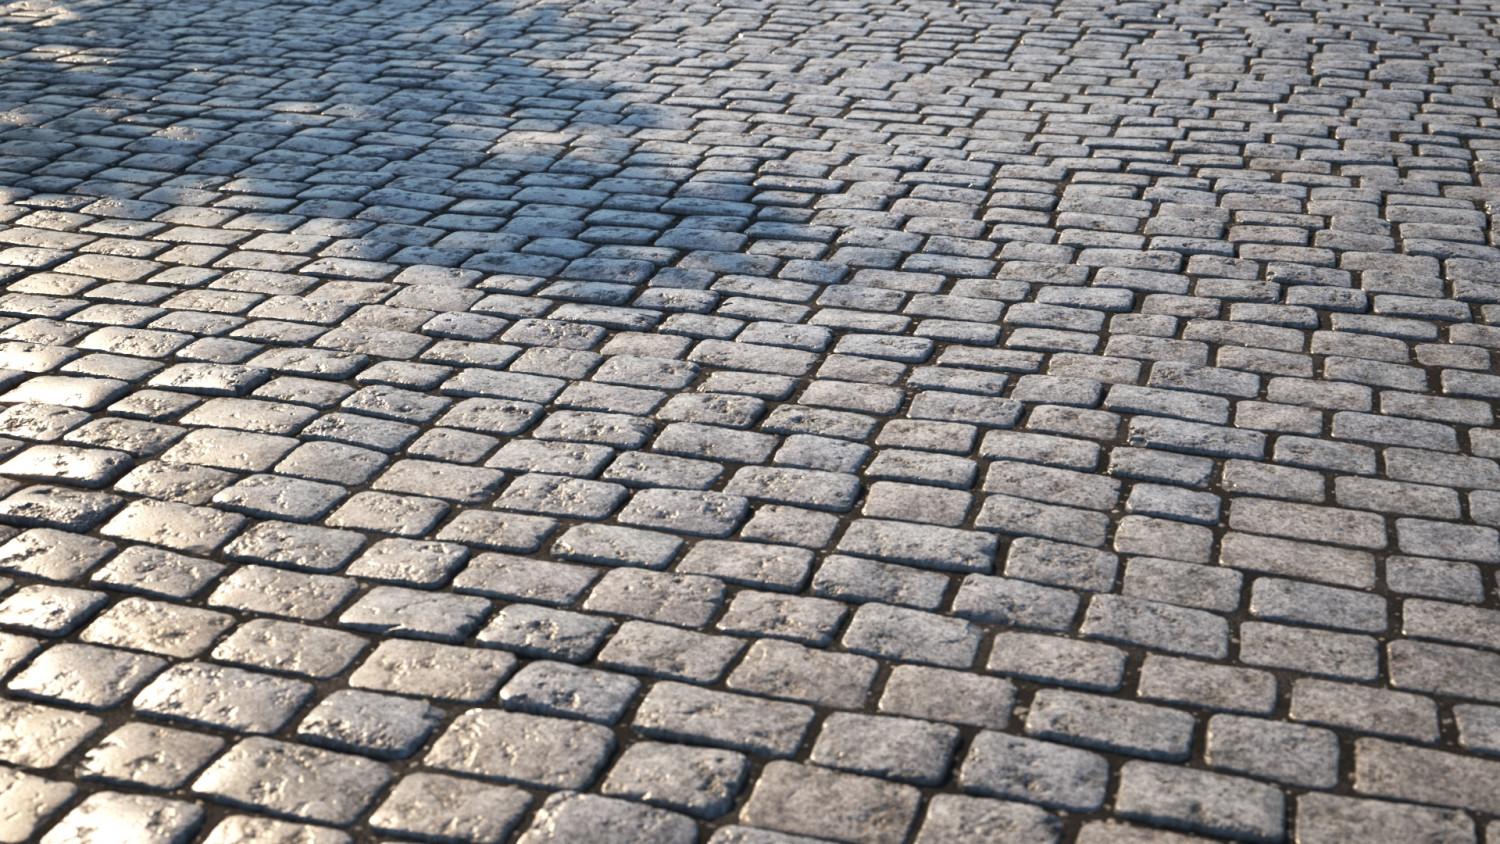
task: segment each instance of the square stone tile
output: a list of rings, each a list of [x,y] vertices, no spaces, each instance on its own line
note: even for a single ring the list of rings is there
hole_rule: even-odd
[[[344,574],[361,579],[419,588],[434,588],[446,583],[451,576],[463,566],[470,553],[465,546],[455,543],[422,541],[402,539],[385,539],[375,543],[347,568]]]
[[[368,491],[355,494],[327,519],[329,526],[412,537],[425,536],[449,510],[449,505],[436,499],[397,495]]]
[[[64,583],[82,577],[112,555],[117,548],[115,544],[72,533],[44,528],[36,528],[21,533],[0,547],[0,570],[59,583]]]
[[[586,614],[527,604],[511,604],[500,611],[491,623],[478,633],[477,639],[481,644],[513,651],[525,657],[581,662],[586,661],[596,653],[613,625],[608,619]]]
[[[132,546],[123,550],[107,563],[94,572],[90,582],[107,589],[153,597],[183,600],[195,596],[224,571],[225,567],[221,564],[146,546]]]
[[[496,781],[550,789],[583,789],[592,783],[614,749],[616,740],[612,731],[600,725],[498,710],[474,709],[459,715],[431,747],[424,759],[424,764],[434,768]]]
[[[365,539],[360,533],[280,521],[267,521],[255,524],[240,535],[224,549],[224,555],[233,560],[257,563],[301,571],[328,573],[342,568],[364,545]]]
[[[67,814],[40,840],[42,844],[104,844],[109,841],[124,844],[186,844],[204,821],[205,811],[193,803],[150,796],[106,791],[91,794]]]
[[[165,659],[110,648],[63,642],[44,651],[6,685],[9,691],[20,696],[91,709],[108,709],[126,699],[168,665]]]
[[[512,787],[490,785],[456,777],[416,772],[403,778],[369,818],[371,827],[380,832],[425,840],[479,844],[504,841],[521,821],[533,799],[522,790]]]
[[[45,769],[54,766],[97,730],[103,723],[99,717],[27,702],[0,700],[0,761],[28,768]]]
[[[352,824],[393,777],[386,765],[365,758],[258,737],[242,740],[210,766],[192,785],[193,791],[228,805],[274,815],[340,826]],[[287,790],[286,783],[297,782],[296,790]]]
[[[0,628],[4,628],[54,638],[68,634],[80,626],[107,602],[107,595],[101,592],[50,586],[29,586],[16,591],[0,603]]]
[[[206,650],[234,624],[234,619],[227,614],[133,597],[122,600],[101,614],[82,631],[80,638],[85,642],[137,650],[168,657],[191,658]]]
[[[70,783],[54,781],[9,768],[2,768],[0,772],[0,805],[6,805],[9,810],[0,822],[0,839],[17,842],[28,840],[46,824],[51,816],[77,793],[77,787]]]
[[[359,688],[464,703],[476,703],[489,699],[516,667],[518,660],[511,654],[499,651],[461,647],[414,640],[388,640],[380,643],[375,650],[349,677],[349,685]]]
[[[296,715],[313,693],[311,683],[200,662],[177,664],[161,675],[137,695],[133,703],[137,711],[154,717],[237,732],[268,734],[276,732]]]
[[[727,750],[648,742],[630,745],[615,763],[601,786],[602,794],[640,801],[710,820],[725,814],[744,785],[749,771],[749,760],[741,754]]]
[[[427,592],[396,587],[380,586],[372,589],[341,615],[339,622],[344,627],[368,633],[455,643],[463,640],[490,614],[490,601],[479,597]]]
[[[525,833],[517,840],[517,844],[560,844],[571,841],[608,841],[612,844],[690,844],[697,840],[697,825],[687,816],[625,800],[564,791],[548,798]]]
[[[130,504],[103,527],[101,533],[114,538],[160,546],[187,554],[205,555],[212,553],[238,533],[247,520],[242,516],[205,507],[196,507],[175,502],[141,500]]]
[[[210,655],[217,661],[312,679],[327,679],[337,676],[356,660],[369,644],[364,639],[351,633],[272,619],[255,619],[242,624],[216,646]]]
[[[298,738],[306,743],[380,759],[399,759],[412,755],[443,717],[442,711],[420,701],[346,689],[334,692],[317,705],[303,720],[297,729]]]
[[[117,729],[88,751],[76,768],[76,775],[81,778],[160,790],[170,790],[178,788],[205,766],[224,746],[224,740],[218,737],[142,723],[131,722]]]
[[[359,585],[351,579],[321,575],[311,575],[245,564],[224,577],[205,601],[210,606],[245,612],[277,616],[304,621],[315,621],[326,617],[357,591]]]
[[[634,678],[615,673],[584,668],[561,662],[537,661],[524,666],[501,690],[499,698],[508,710],[568,718],[576,718],[604,724],[615,724],[642,685]]]

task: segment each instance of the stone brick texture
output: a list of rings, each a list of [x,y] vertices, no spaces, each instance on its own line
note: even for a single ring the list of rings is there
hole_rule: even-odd
[[[0,842],[311,842],[850,844],[1496,842],[1500,829],[1500,436],[1494,430],[1500,324],[1500,7],[1492,0],[724,0],[23,0],[0,3]]]

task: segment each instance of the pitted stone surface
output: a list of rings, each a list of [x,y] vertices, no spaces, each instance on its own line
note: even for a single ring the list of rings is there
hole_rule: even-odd
[[[192,790],[229,805],[289,817],[344,826],[362,814],[376,794],[392,777],[385,765],[368,759],[264,738],[250,738],[237,743],[193,782]]]
[[[49,844],[72,842],[91,844],[95,842],[116,841],[126,844],[185,844],[204,821],[205,811],[192,803],[151,796],[105,791],[90,795],[60,820],[40,841]]]
[[[435,768],[498,781],[551,789],[582,789],[590,785],[616,745],[613,734],[602,726],[527,714],[474,708],[458,717],[432,746],[424,762]]]
[[[130,723],[111,733],[84,756],[75,771],[79,777],[156,789],[173,789],[182,785],[194,774],[205,766],[224,746],[224,740],[217,737],[140,723]]]
[[[901,842],[1463,841],[1497,837],[1493,788],[1500,752],[1500,437],[1494,430],[1500,336],[1494,4],[1232,0],[718,3],[701,0],[381,0],[375,3],[29,0],[0,5],[0,678],[0,805],[0,839],[92,840],[116,812],[145,840],[543,842]]]
[[[370,817],[371,826],[377,831],[429,840],[455,841],[480,843],[502,841],[519,822],[532,801],[529,796],[515,788],[489,785],[442,775],[418,773],[403,778]]]
[[[52,781],[20,771],[7,768],[0,775],[0,803],[6,807],[0,818],[0,837],[9,842],[24,842],[76,793],[77,787],[69,783]]]

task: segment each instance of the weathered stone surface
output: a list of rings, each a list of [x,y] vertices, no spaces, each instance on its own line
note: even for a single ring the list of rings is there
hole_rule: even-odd
[[[521,713],[474,709],[459,716],[442,734],[427,753],[424,762],[427,766],[492,780],[544,788],[581,789],[591,784],[615,746],[615,737],[607,728],[597,725]]]
[[[0,815],[0,839],[9,842],[21,842],[26,840],[77,792],[77,787],[69,783],[53,781],[16,770],[7,768],[0,772],[0,805],[6,807]]]
[[[1051,743],[986,731],[979,734],[972,743],[960,773],[959,783],[967,792],[1076,811],[1093,811],[1103,804],[1109,777],[1108,763],[1103,756]]]
[[[518,825],[532,801],[529,795],[513,787],[493,786],[459,778],[433,774],[415,773],[404,777],[370,816],[370,824],[376,831],[431,840],[454,840],[468,842],[502,841]]]
[[[46,844],[64,844],[70,842],[89,844],[116,841],[132,844],[184,844],[204,821],[205,811],[192,803],[151,796],[105,791],[90,795],[60,820],[40,841]]]
[[[463,844],[584,842],[1184,844],[1205,839],[1454,842],[1500,835],[1481,789],[1500,755],[1500,434],[1494,430],[1500,326],[1493,0],[1448,4],[1043,3],[727,4],[699,1],[284,3],[24,0],[0,12],[0,679],[0,762],[25,773],[0,838],[343,844],[372,837]]]
[[[531,826],[518,840],[518,844],[544,844],[574,841],[595,841],[605,844],[690,844],[696,840],[697,829],[690,817],[624,800],[563,791],[550,797],[544,802]]]
[[[1116,811],[1123,817],[1160,825],[1248,841],[1278,841],[1284,834],[1286,798],[1280,790],[1256,781],[1154,763],[1132,761],[1121,769]]]
[[[741,813],[741,821],[756,826],[847,841],[867,841],[873,844],[897,844],[904,840],[915,818],[920,794],[915,788],[883,782],[876,779],[833,772],[789,762],[776,761],[767,766]]]
[[[749,762],[743,755],[727,750],[697,748],[659,743],[645,742],[630,746],[611,769],[601,787],[604,794],[634,799],[706,819],[716,818],[727,812],[743,786],[749,771]]]
[[[388,783],[392,775],[383,764],[359,757],[263,738],[241,740],[197,778],[192,790],[233,806],[278,815],[341,826],[351,824],[373,800],[377,792]]]

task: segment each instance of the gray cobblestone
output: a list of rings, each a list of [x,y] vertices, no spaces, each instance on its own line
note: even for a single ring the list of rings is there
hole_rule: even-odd
[[[517,789],[501,786],[490,786],[458,778],[432,774],[418,773],[404,777],[370,816],[370,825],[379,832],[430,839],[444,839],[471,842],[503,840],[520,822],[532,799]]]
[[[1491,813],[1496,802],[1494,794],[1483,787],[1484,778],[1491,773],[1497,762],[1476,758],[1467,758],[1444,752],[1395,743],[1367,737],[1355,743],[1355,786],[1359,794]]]
[[[1205,612],[1142,599],[1111,596],[1095,596],[1090,601],[1081,630],[1086,636],[1138,645],[1167,652],[1221,659],[1228,649],[1228,627],[1222,618]]]
[[[994,638],[987,668],[993,672],[1030,680],[1101,691],[1113,691],[1120,688],[1125,667],[1125,653],[1114,647],[1051,636],[1003,631]]]
[[[1372,637],[1351,634],[1312,630],[1254,622],[1241,624],[1241,660],[1248,664],[1275,668],[1290,669],[1318,675],[1356,680],[1369,680],[1376,676],[1380,663],[1378,645]]]
[[[1421,742],[1433,742],[1439,738],[1436,706],[1430,699],[1415,695],[1349,684],[1341,684],[1315,679],[1300,679],[1293,686],[1291,715],[1295,720]]]
[[[920,832],[916,840],[920,844],[933,844],[938,841],[948,841],[963,844],[997,838],[1037,844],[1049,844],[1058,840],[1060,828],[1057,819],[1037,809],[1006,802],[953,795],[940,795],[931,800]]]
[[[1492,430],[1500,288],[1489,223],[1496,141],[1485,5],[1265,4],[904,4],[899,11],[813,2],[793,10],[669,0],[545,4],[415,0],[391,9],[184,0],[166,17],[136,0],[97,5],[31,0],[0,22],[0,665],[8,688],[0,761],[41,772],[0,781],[32,813],[0,820],[0,839],[95,840],[103,810],[138,818],[139,839],[338,844],[370,835],[450,841],[968,842],[1466,841],[1485,820],[1500,644],[1488,567],[1500,560],[1500,437]],[[487,707],[454,716],[605,730],[612,745],[554,797],[433,771],[419,750],[392,776],[369,758],[427,730],[428,701]],[[1058,696],[1193,718],[1206,735],[1163,766],[1129,761],[1110,774],[1090,752],[1008,735],[1013,708],[1039,725]],[[206,672],[185,697],[229,733],[265,708],[244,688],[317,688],[274,728],[213,762],[206,731],[169,727],[130,701],[185,670]],[[957,776],[860,728],[895,718],[963,726],[973,740]],[[1130,753],[1162,753],[1124,719],[1045,728]],[[401,696],[349,722],[347,753],[314,748],[344,693],[342,676],[364,701]],[[536,740],[499,777],[543,788],[552,744]],[[796,759],[812,754],[876,776],[747,762],[738,753]],[[919,797],[879,775],[948,782],[970,793]],[[448,729],[477,765],[498,755]],[[1331,741],[1353,777],[1329,782]],[[1079,780],[1054,752],[1101,771]]]
[[[601,665],[633,673],[706,684],[716,681],[744,647],[743,643],[733,638],[707,635],[668,626],[630,620],[620,626],[598,657]]]
[[[106,791],[90,795],[68,813],[40,840],[49,844],[61,844],[65,842],[101,842],[112,839],[122,840],[119,836],[122,829],[128,831],[128,841],[154,844],[179,844],[188,841],[204,820],[205,814],[202,808],[191,803],[150,796]]]
[[[96,612],[108,599],[102,592],[46,586],[29,586],[12,593],[0,605],[0,626],[20,631],[54,638],[70,632],[78,627]]]
[[[159,676],[136,696],[134,704],[137,710],[161,718],[240,732],[271,734],[275,732],[292,718],[314,691],[309,683],[199,662],[175,665]]]
[[[344,578],[321,575],[310,575],[256,566],[241,566],[221,580],[206,600],[209,606],[307,621],[322,620],[345,602],[359,588],[355,582]]]
[[[340,616],[339,622],[342,626],[363,632],[447,642],[460,642],[477,628],[490,611],[490,602],[480,597],[437,594],[398,587],[381,586],[370,590]]]
[[[115,705],[127,698],[167,665],[165,660],[155,657],[132,654],[107,648],[69,643],[63,643],[44,650],[7,684],[8,689],[19,696],[92,709],[104,709]]]
[[[1339,749],[1334,732],[1229,715],[1216,715],[1208,723],[1206,761],[1214,767],[1310,788],[1326,789],[1337,785],[1339,777],[1338,765]]]
[[[643,806],[623,800],[569,792],[552,795],[542,806],[532,825],[518,840],[518,844],[542,844],[575,840],[599,841],[603,844],[646,844],[651,841],[666,844],[689,844],[694,840],[695,826],[690,818],[680,814]]]
[[[224,820],[212,829],[205,841],[209,844],[228,844],[232,842],[252,842],[256,844],[277,844],[302,837],[311,844],[347,844],[350,840],[346,834],[326,827],[298,824],[266,818],[243,815],[233,815]]]
[[[794,597],[747,590],[738,592],[716,626],[721,630],[742,635],[763,636],[785,639],[816,646],[825,646],[830,643],[848,611],[841,603],[817,598]]]
[[[1250,612],[1259,618],[1329,628],[1376,633],[1384,631],[1387,625],[1387,608],[1383,599],[1359,592],[1272,578],[1259,578],[1253,584],[1250,602]]]
[[[9,840],[22,841],[31,836],[38,828],[76,793],[77,787],[69,783],[56,782],[19,771],[8,769],[0,777],[0,792],[10,809],[0,830]]]
[[[187,658],[195,656],[206,649],[233,624],[233,618],[225,614],[136,598],[127,598],[99,615],[80,635],[81,640],[88,642],[143,651],[164,656]]]
[[[879,702],[880,712],[963,725],[1002,729],[1008,724],[1016,696],[1015,687],[1007,681],[980,677],[950,670],[918,666],[897,666],[890,674]],[[933,689],[943,690],[934,694]]]
[[[1277,841],[1283,836],[1285,822],[1285,798],[1278,789],[1254,781],[1205,772],[1172,767],[1164,764],[1138,761],[1127,763],[1121,770],[1116,812],[1126,818],[1245,841]]]
[[[959,737],[957,728],[912,719],[838,713],[825,720],[810,757],[812,763],[845,771],[920,785],[938,784],[946,777],[950,761]]]
[[[904,839],[916,816],[920,795],[913,787],[886,783],[870,778],[832,772],[779,760],[768,765],[742,812],[742,819],[751,824],[796,833],[816,834],[846,840],[857,837],[875,844],[897,844]]]
[[[338,825],[348,825],[371,803],[376,794],[392,777],[384,765],[367,759],[263,738],[251,738],[239,742],[210,766],[192,785],[193,790],[233,806],[301,819]],[[300,785],[295,794],[290,794],[274,784],[293,779]]]
[[[517,658],[505,653],[409,640],[390,640],[380,644],[349,678],[350,685],[359,688],[469,703],[475,703],[489,698],[516,666]]]
[[[297,736],[307,743],[381,759],[397,759],[411,756],[442,718],[442,711],[421,702],[367,692],[344,689],[328,696],[305,717],[297,729]]]
[[[1274,676],[1264,671],[1207,664],[1153,654],[1147,657],[1141,669],[1138,684],[1138,695],[1146,699],[1187,705],[1206,709],[1253,714],[1268,714],[1276,707],[1277,683]]]
[[[974,738],[960,774],[960,784],[968,792],[1074,811],[1094,811],[1103,804],[1109,777],[1108,762],[1097,754],[1048,742],[985,731]]]
[[[80,577],[95,568],[116,550],[115,544],[50,529],[40,528],[23,532],[0,547],[0,568],[8,572],[58,582],[66,582]]]
[[[834,708],[857,709],[863,705],[875,680],[878,664],[869,658],[848,654],[820,652],[794,643],[763,640],[753,645],[729,677],[728,684],[732,689]]]
[[[602,787],[606,794],[631,798],[706,819],[718,818],[727,811],[745,783],[749,769],[748,760],[740,754],[729,751],[686,747],[650,742],[634,745],[625,752],[610,771]]]
[[[573,662],[585,661],[597,652],[612,625],[608,620],[573,612],[526,604],[511,604],[500,611],[490,623],[478,633],[477,639],[480,644],[511,650],[525,657],[558,659]]]
[[[336,571],[342,568],[364,544],[364,538],[356,533],[268,520],[255,525],[241,534],[224,549],[224,554],[232,559],[266,564],[282,568],[323,573]]]
[[[914,571],[910,567],[849,556],[830,555],[815,573],[811,583],[812,591],[818,596],[856,603],[879,602],[934,610],[941,603],[949,581],[937,573]]]
[[[1306,794],[1297,799],[1297,834],[1309,844],[1328,844],[1332,842],[1355,839],[1374,842],[1425,841],[1462,843],[1475,841],[1472,821],[1455,811],[1322,794]]]
[[[267,619],[257,619],[241,625],[213,649],[212,656],[216,660],[316,679],[326,679],[342,672],[366,647],[366,643],[357,636],[343,632]]]
[[[596,777],[615,745],[614,735],[606,728],[598,725],[518,713],[484,709],[472,709],[460,715],[442,733],[427,752],[423,762],[431,767],[506,783],[554,789],[575,789],[587,787]]]
[[[654,685],[637,709],[633,722],[636,731],[648,737],[672,740],[688,740],[764,756],[783,758],[795,755],[814,717],[813,710],[804,705],[764,700],[748,696],[700,689],[682,684],[667,682]]]
[[[1186,834],[1119,823],[1114,821],[1095,821],[1084,824],[1079,833],[1078,840],[1079,844],[1104,844],[1104,842],[1118,842],[1118,844],[1200,844],[1212,840]]]
[[[843,645],[851,651],[898,661],[954,668],[967,668],[973,663],[980,639],[980,631],[970,623],[906,608],[871,603],[862,605],[853,616],[843,638]]]
[[[660,573],[630,569],[616,569],[607,573],[595,586],[584,606],[590,610],[693,628],[704,626],[717,611],[724,598],[725,587],[719,580],[703,576]]]
[[[1343,586],[1370,588],[1375,582],[1375,558],[1369,553],[1300,542],[1229,532],[1223,538],[1219,560],[1221,565],[1257,572],[1314,580]]]
[[[1036,693],[1025,724],[1028,735],[1129,755],[1166,760],[1181,760],[1187,757],[1195,726],[1191,715],[1176,710],[1072,692],[1049,689]]]

